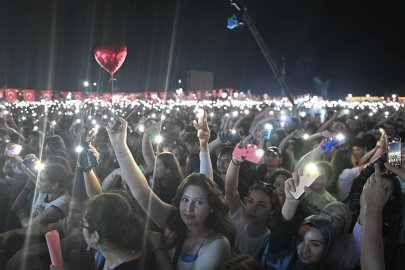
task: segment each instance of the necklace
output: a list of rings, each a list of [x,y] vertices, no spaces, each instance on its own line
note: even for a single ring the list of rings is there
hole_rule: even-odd
[[[135,252],[133,251],[130,252],[119,259],[117,263],[111,268],[110,269],[107,263],[107,270],[110,270],[115,269],[122,259],[123,259],[133,253]]]

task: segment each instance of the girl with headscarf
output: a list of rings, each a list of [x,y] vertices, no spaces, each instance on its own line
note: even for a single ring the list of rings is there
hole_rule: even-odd
[[[270,253],[264,254],[262,264],[268,270],[274,269],[281,270],[287,270],[291,269],[295,270],[328,269],[328,258],[335,242],[335,230],[329,221],[320,216],[313,215],[303,220],[299,226],[294,238],[295,241],[293,246],[274,254]],[[293,236],[289,233],[287,238],[285,234],[287,242],[291,242]],[[274,239],[269,239],[275,244]],[[276,233],[274,235],[278,238]]]

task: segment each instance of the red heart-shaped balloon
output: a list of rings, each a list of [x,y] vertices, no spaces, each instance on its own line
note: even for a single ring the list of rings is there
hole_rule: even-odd
[[[124,61],[126,57],[127,53],[127,48],[125,44],[117,42],[106,46],[101,45],[96,48],[94,53],[96,61],[100,64],[99,65],[109,72],[113,78],[114,73],[118,70]]]

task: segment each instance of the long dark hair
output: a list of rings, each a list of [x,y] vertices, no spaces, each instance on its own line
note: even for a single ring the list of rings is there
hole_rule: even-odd
[[[212,231],[218,234],[218,238],[221,235],[225,236],[233,246],[235,238],[235,231],[231,221],[228,215],[228,209],[224,201],[224,197],[221,191],[215,182],[206,175],[198,173],[193,173],[184,180],[179,186],[176,194],[173,200],[173,206],[179,210],[180,202],[185,191],[191,185],[199,187],[204,191],[207,196],[209,206],[215,209],[214,212],[210,213],[206,220]],[[169,216],[167,222],[171,231],[175,231],[178,236],[179,241],[184,240],[187,232],[187,228],[180,215],[179,211],[175,211],[177,212]],[[212,240],[217,238],[212,236]]]
[[[189,153],[186,160],[186,173],[185,171],[186,176],[191,175],[194,171],[200,167],[200,159],[199,154],[193,153]]]
[[[340,175],[345,169],[349,169],[354,167],[351,150],[347,149],[338,149],[334,154],[332,158],[331,163],[334,167],[335,171],[335,175],[331,184],[327,187],[327,191],[331,193],[335,193],[339,194],[340,190],[338,190],[338,182]]]
[[[178,162],[180,165],[181,166],[185,166],[186,162],[185,155],[184,156],[184,151],[183,147],[179,146],[176,146],[172,148],[174,149],[172,150],[176,149],[180,152],[181,160],[178,160]]]
[[[92,233],[96,230],[100,236],[100,244],[106,245],[108,249],[125,250],[133,250],[136,252],[141,251],[143,247],[145,227],[142,219],[138,215],[133,213],[129,202],[122,195],[111,193],[105,193],[87,201],[86,212],[84,218],[88,223],[88,233]]]
[[[64,142],[62,138],[58,135],[54,135],[54,136],[49,137],[45,140],[44,145],[44,149],[46,145],[49,145],[50,153],[51,153],[57,150],[61,150],[65,152],[67,152],[67,150]]]
[[[182,171],[180,166],[176,158],[172,153],[168,152],[164,153],[160,153],[157,157],[163,164],[165,168],[170,168],[170,172],[167,175],[168,182],[169,186],[165,187],[167,189],[171,191],[175,190],[184,179]],[[164,191],[162,189],[162,184],[160,181],[154,180],[153,189],[155,193],[160,191]]]

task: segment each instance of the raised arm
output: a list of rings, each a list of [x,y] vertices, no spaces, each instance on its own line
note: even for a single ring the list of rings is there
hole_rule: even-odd
[[[318,128],[317,133],[321,132],[327,129],[331,123],[337,119],[339,114],[339,113],[337,110],[330,119],[325,122]]]
[[[302,169],[309,163],[317,160],[324,155],[324,150],[320,146],[318,147],[310,152],[309,152],[300,159],[296,166],[294,171],[296,172],[299,170],[297,169]]]
[[[88,172],[83,172],[84,176],[84,180],[86,188],[87,195],[89,198],[93,198],[98,195],[103,193],[102,190],[102,188],[95,173],[93,169]]]
[[[154,154],[152,143],[150,139],[148,134],[145,132],[143,136],[142,143],[142,152],[145,162],[147,166],[148,172],[152,172],[155,165],[155,160],[156,158]]]
[[[368,180],[364,186],[363,193],[363,200],[365,205],[364,210],[364,217],[361,241],[361,265],[362,269],[372,270],[375,269],[381,270],[385,269],[384,258],[384,252],[382,234],[382,210],[389,198],[389,186],[384,186],[381,176],[380,167],[375,163],[375,173]]]
[[[118,179],[122,174],[121,168],[119,168],[113,171],[103,180],[102,185],[102,190],[105,191],[110,190],[115,184]]]
[[[213,173],[212,164],[210,159],[210,155],[208,143],[210,135],[210,130],[209,130],[207,121],[206,116],[204,120],[204,125],[201,124],[194,121],[193,123],[195,128],[198,130],[198,134],[197,134],[200,141],[200,173],[204,174],[208,176],[212,179],[213,179]]]
[[[177,209],[171,205],[162,202],[150,188],[146,179],[133,158],[127,145],[127,122],[122,118],[118,118],[122,125],[117,131],[113,132],[110,127],[113,127],[113,123],[109,123],[108,131],[110,139],[123,174],[130,189],[134,197],[139,203],[142,208],[155,223],[162,229],[168,228],[166,221],[168,217],[173,211],[177,211]]]
[[[225,189],[226,199],[229,209],[230,214],[232,215],[238,210],[241,205],[241,203],[238,190],[239,180],[239,173],[240,163],[244,161],[244,159],[237,158],[232,156],[232,161],[229,165],[228,170],[226,174],[225,181]]]

